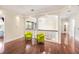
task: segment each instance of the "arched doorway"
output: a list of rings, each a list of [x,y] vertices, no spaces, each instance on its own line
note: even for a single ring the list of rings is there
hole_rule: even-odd
[[[3,53],[4,49],[4,17],[0,17],[0,53]]]

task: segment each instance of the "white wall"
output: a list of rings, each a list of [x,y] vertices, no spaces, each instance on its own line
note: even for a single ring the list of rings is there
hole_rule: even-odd
[[[75,22],[75,38],[78,42],[79,40],[79,14],[77,17],[76,15]]]
[[[3,10],[3,14],[5,17],[5,36],[4,40],[5,44],[7,42],[9,42],[18,38],[22,37],[24,34],[24,21],[22,17],[20,15],[19,17],[21,18],[17,19],[16,20],[16,16],[17,16],[19,15],[11,11],[6,10],[1,8],[2,12]]]
[[[69,19],[69,43],[68,41],[70,48],[71,46],[71,50],[73,54],[75,51],[75,42],[74,37],[75,39],[75,32],[74,34],[75,30],[74,31],[75,27],[75,17],[74,19],[73,17]]]
[[[75,18],[75,47],[79,48],[79,46],[77,45],[79,45],[78,41],[79,43],[79,16],[78,14]]]
[[[70,37],[73,37],[74,39],[74,33],[75,35],[74,31],[75,25],[75,19],[71,18],[73,19],[70,19],[69,24],[69,33]]]
[[[34,17],[29,16],[25,18],[25,21],[29,21],[37,23],[36,22],[36,18]]]

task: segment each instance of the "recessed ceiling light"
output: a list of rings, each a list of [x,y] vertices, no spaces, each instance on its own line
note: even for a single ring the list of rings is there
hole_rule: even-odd
[[[66,11],[69,12],[71,12],[71,10]]]
[[[31,9],[32,13],[34,10],[35,9]]]

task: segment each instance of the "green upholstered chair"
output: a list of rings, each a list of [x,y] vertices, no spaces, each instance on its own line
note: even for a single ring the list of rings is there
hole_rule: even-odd
[[[37,33],[37,38],[36,39],[38,43],[44,43],[44,39],[45,37],[44,33],[39,33],[38,35]]]
[[[25,32],[25,40],[31,40],[32,38],[32,32]]]

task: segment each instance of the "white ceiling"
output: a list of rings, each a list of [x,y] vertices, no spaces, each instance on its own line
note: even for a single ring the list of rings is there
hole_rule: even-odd
[[[59,5],[2,5],[4,6],[0,6],[1,7],[8,10],[13,11],[19,14],[25,15],[29,15],[40,14],[49,12],[56,13],[61,12],[59,11],[66,7],[67,6],[61,5],[63,6]],[[31,9],[35,9],[34,10],[32,13]]]
[[[72,6],[68,6],[65,10],[64,8],[64,12],[63,10],[60,15],[62,18],[69,18],[72,17],[70,18],[77,16],[75,15],[79,15],[79,11],[78,13],[79,9],[79,6],[77,5],[70,5]]]

